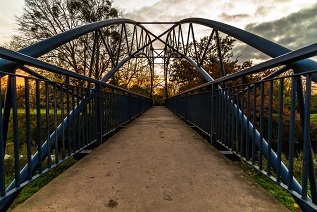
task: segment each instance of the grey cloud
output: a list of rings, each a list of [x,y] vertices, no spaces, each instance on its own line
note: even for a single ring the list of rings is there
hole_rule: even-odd
[[[260,36],[276,42],[290,49],[296,49],[307,45],[316,42],[317,28],[317,3],[311,7],[277,20],[271,22],[257,23],[252,23],[246,26],[245,29],[250,32],[260,35]],[[126,14],[126,17],[139,21],[177,21],[189,17],[196,17],[209,18],[209,15],[213,13],[213,5],[215,6],[217,2],[214,0],[206,2],[205,0],[188,0],[180,2],[179,0],[162,0],[149,7],[144,7],[137,11]],[[264,54],[257,53],[250,47],[237,46],[234,50],[236,49],[235,56],[240,56],[241,54],[240,60],[253,58],[258,59],[268,59]],[[232,15],[227,12],[234,8],[234,4],[230,3],[225,3],[223,8],[225,12],[220,15],[219,20],[226,22],[232,22],[229,20],[249,20],[250,16],[247,14],[236,14]],[[254,14],[263,17],[267,16],[269,11],[274,3],[270,2],[264,7],[262,6],[257,8]],[[158,25],[157,25],[152,28],[159,33],[165,30]],[[282,8],[280,11],[283,12]]]
[[[226,21],[224,22],[230,21],[235,19],[240,20],[248,18],[250,18],[250,15],[246,14],[238,14],[232,15],[225,13],[223,13],[220,15],[220,19]]]
[[[245,30],[258,35],[293,50],[303,47],[316,42],[317,30],[317,3],[311,7],[304,9],[277,20],[271,22],[257,23],[253,23],[246,26]],[[246,58],[267,59],[267,57],[260,55],[256,55],[254,50],[250,47],[244,46],[244,47],[238,45],[235,49],[238,55],[242,55],[244,59]]]
[[[167,21],[169,22],[178,21],[182,19],[194,16],[193,14],[198,14],[195,16],[199,16],[199,12],[197,12],[198,8],[203,7],[201,6],[205,0],[188,0],[181,2],[181,4],[179,0],[162,0],[149,7],[144,7],[135,12],[125,14],[125,17],[138,21],[142,22],[151,21]],[[166,29],[166,26],[158,25],[153,26],[148,26],[150,30],[157,34],[163,33]]]
[[[206,0],[187,0],[183,1],[175,0],[162,0],[149,7],[144,7],[138,10],[131,13],[126,14],[126,17],[137,19],[137,21],[178,21],[181,19],[191,17],[197,17],[206,16],[205,11],[207,6],[213,5],[213,2],[217,2],[217,0],[214,0],[206,2]],[[212,13],[212,8],[209,12]]]
[[[228,11],[234,8],[234,5],[232,3],[228,2],[224,4],[223,9],[226,11]]]
[[[239,45],[235,45],[233,49],[235,59],[236,58],[238,57],[239,61],[239,62],[243,63],[242,62],[252,59],[263,60],[268,60],[269,58],[268,56],[261,52],[260,52],[252,47],[245,44],[237,44]]]
[[[276,42],[289,48],[300,48],[301,46],[310,44],[316,42],[317,28],[316,29],[317,23],[317,3],[311,7],[290,15],[275,21],[271,22],[260,23],[256,23],[250,24],[245,27],[245,30],[259,35],[270,40],[276,40]]]
[[[273,6],[270,6],[266,7],[260,6],[260,8],[259,6],[255,12],[255,15],[264,17],[268,14],[269,10],[271,10]]]

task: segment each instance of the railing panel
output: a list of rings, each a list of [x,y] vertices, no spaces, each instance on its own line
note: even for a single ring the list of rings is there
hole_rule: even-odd
[[[311,97],[315,91],[312,76],[314,71],[303,75],[293,75],[251,83],[242,84],[225,88],[213,84],[213,89],[201,93],[189,92],[170,98],[165,102],[168,108],[198,128],[214,140],[210,142],[216,142],[240,157],[290,192],[295,198],[300,206],[305,209],[317,209],[314,199],[316,194],[316,179],[314,161],[317,140],[312,131],[316,124],[311,119]],[[302,159],[302,164],[297,162],[295,168],[294,160]],[[306,84],[299,87],[302,81]]]
[[[1,205],[6,203],[9,198],[19,192],[23,186],[37,178],[75,154],[88,147],[96,143],[99,139],[98,135],[102,134],[102,138],[115,130],[152,106],[152,101],[148,98],[131,93],[113,89],[109,89],[106,85],[102,85],[100,97],[95,88],[87,88],[79,86],[48,81],[12,74],[10,74],[6,77],[1,78],[0,113],[1,120],[5,112],[3,104],[3,99],[11,98],[12,110],[8,110],[10,111],[8,122],[1,121],[0,140],[1,147],[0,158],[0,199]],[[99,121],[97,120],[101,120],[102,130],[98,132]],[[101,99],[100,110],[98,114],[97,106]],[[4,86],[7,79],[10,86]],[[5,127],[6,123],[8,129],[4,131]]]

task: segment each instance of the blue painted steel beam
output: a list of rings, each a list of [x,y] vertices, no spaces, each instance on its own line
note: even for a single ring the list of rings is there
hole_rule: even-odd
[[[2,73],[8,72],[11,73],[15,73],[15,69],[26,64],[41,68],[61,74],[74,77],[79,79],[83,79],[90,82],[98,83],[102,83],[105,79],[101,81],[95,80],[55,66],[35,59],[32,57],[38,57],[80,36],[96,30],[103,27],[115,24],[119,24],[126,23],[135,24],[135,22],[127,19],[119,19],[115,20],[110,20],[102,21],[86,25],[57,35],[23,49],[18,53],[2,48],[0,50],[2,53],[2,57],[13,61],[0,60],[0,65]],[[53,148],[54,142],[60,135],[67,125],[68,126],[75,119],[75,115],[80,113],[86,104],[81,101],[79,105],[69,114],[62,124],[58,126],[57,130],[51,134],[46,142],[41,146],[41,161],[48,155],[47,149]],[[2,201],[2,209],[15,198],[9,195],[21,189],[15,190],[16,184],[14,180],[6,190],[8,191],[8,197]],[[29,166],[27,165],[22,170],[19,178],[23,181],[27,180]],[[39,156],[37,152],[32,159],[32,165],[33,173],[37,169]],[[7,103],[11,102],[9,97]],[[116,86],[108,86],[114,88]],[[119,88],[119,90],[125,90],[120,88]],[[50,144],[48,148],[48,143]]]
[[[235,73],[216,79],[212,82],[206,83],[188,90],[187,92],[202,88],[211,85],[215,83],[219,83],[230,80],[236,79],[242,77],[240,76],[244,76],[252,74],[272,68],[290,63],[294,64],[300,62],[301,59],[314,56],[317,55],[317,43],[316,43],[294,51],[285,54],[277,57],[265,62],[255,65],[251,67]],[[306,71],[310,71],[317,70],[317,64],[316,62],[316,67],[313,69],[306,70]],[[276,73],[274,73],[269,77],[274,77]],[[280,70],[284,71],[288,69],[287,68],[283,69]],[[298,61],[296,62],[293,61]]]
[[[31,57],[27,55],[23,55],[23,54],[6,49],[2,47],[0,47],[0,56],[4,58],[6,58],[10,60],[15,61],[21,64],[26,64],[39,68],[53,72],[59,74],[64,75],[91,82],[92,83],[101,83],[101,84],[114,89],[125,92],[129,92],[129,93],[141,96],[143,96],[135,93],[113,85],[107,84],[106,84],[104,80],[97,80],[93,78],[90,78],[86,76],[67,70],[53,65],[39,60]],[[0,73],[6,74],[10,74],[10,72],[3,72],[0,68]],[[128,61],[129,57],[128,57],[126,61]]]
[[[128,19],[108,19],[110,20],[105,20],[97,22],[78,27],[56,35],[34,44],[28,47],[22,49],[17,52],[36,58],[41,56],[57,48],[62,45],[88,33],[93,32],[101,28],[117,24],[124,24],[122,23],[131,24],[135,24],[138,22]],[[0,60],[0,66],[2,71],[5,72],[13,73],[14,69],[18,68],[20,66],[17,63],[5,60]],[[144,26],[140,25],[141,29]]]
[[[317,44],[313,44],[303,48],[286,54],[252,67],[240,72],[220,78],[205,84],[189,90],[179,95],[210,85],[217,84],[230,79],[234,79],[245,75],[254,73],[259,70],[262,71],[271,68],[275,67],[299,60],[304,58],[316,55],[317,51]],[[221,97],[228,100],[230,108],[233,107],[232,111],[237,111],[237,113],[234,113],[240,124],[247,127],[250,137],[254,136],[257,146],[262,146],[262,152],[267,159],[269,156],[272,163],[273,168],[276,172],[279,168],[281,171],[281,179],[286,185],[289,181],[288,177],[289,175],[289,171],[285,165],[281,162],[281,167],[279,167],[278,162],[278,158],[276,154],[273,150],[268,150],[268,144],[254,127],[253,125],[247,118],[233,101],[228,99],[229,98],[224,91]],[[301,186],[293,176],[293,188],[297,193],[301,194],[302,190]],[[307,201],[311,201],[309,197]],[[255,133],[253,136],[253,131]]]
[[[29,65],[46,70],[48,70],[54,73],[61,74],[67,76],[68,76],[87,81],[98,83],[99,81],[80,74],[65,69],[39,60],[31,57],[27,55],[9,50],[2,47],[0,47],[0,57],[13,61],[21,65]],[[1,73],[2,72],[4,70],[0,69]]]
[[[25,55],[8,50],[0,47],[0,56],[4,57],[11,60],[24,64],[28,64],[36,67],[40,67],[46,70],[52,71],[60,74],[71,75],[76,78],[82,79],[91,82],[104,85],[123,91],[127,92],[133,95],[138,95],[138,94],[113,86],[105,84],[103,81],[96,80],[58,67],[38,60]],[[75,119],[77,114],[80,114],[83,110],[88,102],[93,98],[92,90],[89,95],[74,108],[64,120],[50,136],[48,140],[41,146],[41,154],[37,153],[33,155],[32,162],[32,170],[33,174],[37,169],[38,167],[39,159],[44,160],[48,154],[48,149],[54,148],[55,142],[67,128]],[[15,180],[6,188],[7,196],[3,201],[2,199],[2,204],[0,207],[1,210],[8,205],[9,202],[13,201],[14,197],[10,195],[17,195],[17,193],[21,188],[16,189],[16,184]],[[20,171],[20,181],[23,182],[27,180],[29,172],[29,168],[28,164]]]
[[[273,42],[261,37],[251,33],[229,25],[214,21],[206,19],[198,18],[189,18],[178,21],[178,23],[182,24],[187,23],[194,23],[206,26],[218,30],[231,36],[241,41],[266,54],[271,57],[277,57],[284,54],[291,52],[291,50]],[[292,64],[287,65],[293,69],[294,69],[295,73],[299,73],[317,69],[317,62],[309,59],[305,59],[305,60],[292,63]],[[317,75],[316,72],[313,76],[313,81],[317,83]]]
[[[262,67],[256,67],[245,70],[245,74],[251,74],[252,71],[256,72],[265,70],[280,65],[285,64],[284,60],[288,60],[287,63],[295,62],[288,65],[294,69],[295,73],[299,73],[312,70],[317,69],[317,63],[311,60],[307,59],[303,61],[293,62],[295,61],[316,55],[316,45],[314,44],[304,49],[308,52],[299,51],[288,54],[291,50],[288,49],[270,41],[263,38],[237,28],[228,25],[213,21],[204,19],[194,18],[181,20],[179,23],[195,23],[207,26],[216,29],[236,38],[268,55],[272,57],[277,57],[281,55],[286,54],[286,56],[278,58],[272,62],[270,61],[266,64],[262,65]],[[237,105],[232,102],[230,102],[234,108],[233,111],[237,110],[239,114],[236,114],[237,118],[241,124],[248,127],[248,131],[251,132],[255,131],[255,140],[258,146],[262,146],[264,154],[268,159],[269,156],[273,163],[272,167],[276,170],[281,169],[282,173],[282,178],[283,182],[287,182],[288,176],[288,171],[287,167],[283,164],[281,164],[281,168],[277,164],[278,160],[277,156],[274,151],[270,150],[270,153],[268,150],[268,144],[262,137],[257,130],[255,130],[251,122],[249,122],[247,118],[238,107]],[[293,180],[294,190],[299,193],[303,192],[302,191],[301,187],[298,183],[294,177]],[[199,70],[200,67],[194,61],[190,59],[185,57],[195,68]],[[211,77],[206,84],[214,84],[214,83]],[[317,75],[315,73],[312,80],[317,81]],[[239,72],[235,75],[241,77],[243,73]],[[169,46],[169,47],[178,52],[179,51],[173,48],[174,47]],[[222,78],[217,81],[225,81]],[[204,87],[207,85],[205,84],[200,87]],[[228,98],[224,92],[225,95],[224,98]],[[164,43],[168,46],[167,42]],[[205,79],[207,78],[203,75]],[[197,88],[191,89],[193,90]]]

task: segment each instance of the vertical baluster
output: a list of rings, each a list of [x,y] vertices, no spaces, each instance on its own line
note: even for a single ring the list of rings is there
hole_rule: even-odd
[[[224,123],[225,117],[225,104],[226,104],[225,102],[226,100],[224,96],[225,90],[226,89],[222,89],[220,90],[221,94],[221,98],[220,102],[221,100],[220,109],[220,118],[219,122],[220,130],[220,142],[223,144],[225,144],[225,131],[224,133],[225,127]]]
[[[103,114],[103,124],[105,131],[103,131],[107,134],[112,130],[108,128],[110,127],[109,126],[107,122],[108,115],[110,111],[108,111],[108,106],[107,108],[108,102],[108,93],[105,89],[105,92],[103,92],[104,101],[102,102],[103,104],[103,108],[102,106],[103,110],[102,112]]]
[[[28,78],[25,78],[24,82],[25,90],[25,106],[26,124],[26,137],[27,151],[28,169],[28,180],[31,180],[32,178],[32,159],[31,161],[32,155],[32,148],[31,137],[31,133],[30,126],[31,128],[30,115],[30,103],[29,82]]]
[[[6,192],[5,191],[5,176],[4,163],[5,151],[5,147],[3,135],[3,121],[2,123],[3,118],[2,113],[3,109],[2,102],[3,104],[2,98],[3,100],[2,93],[2,76],[0,75],[0,113],[0,197],[1,197],[5,196]]]
[[[41,149],[42,143],[42,129],[41,112],[41,107],[40,90],[40,81],[38,80],[36,80],[36,105],[37,123],[37,141],[38,159],[38,168],[39,174],[42,174],[42,147]]]
[[[47,142],[47,162],[48,168],[51,168],[51,149],[50,142],[51,144],[50,137],[50,114],[49,105],[50,101],[49,94],[49,84],[46,80],[45,85],[45,90],[46,108],[46,130],[47,138],[46,136]]]
[[[12,96],[11,95],[12,101],[12,109],[13,115],[12,113],[13,119],[13,132],[14,152],[14,157],[15,177],[15,186],[16,188],[20,187],[21,182],[20,177],[20,158],[19,160],[20,155],[19,151],[20,151],[19,147],[18,128],[18,122],[17,103],[16,83],[16,76],[9,76],[11,82],[11,86]]]
[[[293,185],[294,165],[294,138],[295,126],[296,106],[296,89],[297,91],[296,77],[293,76],[291,79],[291,102],[290,121],[290,127],[289,146],[289,166],[288,185],[288,189],[291,190],[293,189]]]
[[[64,85],[62,84],[60,84],[60,101],[61,109],[60,107],[61,112],[60,117],[62,117],[58,120],[61,120],[62,134],[61,138],[61,142],[62,160],[66,159],[65,158],[65,133],[64,116]]]
[[[244,149],[244,128],[245,128],[244,124],[243,117],[245,113],[244,108],[245,108],[244,105],[244,85],[242,85],[241,94],[241,114],[239,119],[241,124],[239,125],[241,125],[240,132],[240,153],[241,157],[244,157],[245,156]],[[242,83],[244,83],[244,80],[242,80]]]
[[[75,103],[75,93],[74,93],[75,91],[74,86],[71,86],[71,94],[72,92],[71,98],[73,114],[74,117],[72,127],[72,134],[73,140],[72,138],[73,150],[74,154],[77,150],[77,141],[76,134],[77,130],[76,127],[76,123],[78,118],[78,116],[76,120],[76,114],[74,110],[76,106]]]
[[[87,142],[90,143],[93,141],[92,136],[93,131],[92,130],[92,125],[91,123],[93,119],[92,116],[91,107],[92,109],[91,105],[93,100],[91,97],[89,103],[87,103],[88,116],[87,129],[88,129],[87,134],[88,137]],[[92,90],[89,88],[87,88],[87,97],[88,95],[92,96]]]
[[[268,120],[268,140],[267,138],[268,145],[268,150],[267,155],[268,153],[267,162],[267,175],[271,175],[271,158],[272,140],[272,115],[273,95],[273,81],[269,81],[269,102],[268,107],[269,105]]]
[[[264,168],[262,167],[263,161],[263,148],[262,144],[264,129],[264,111],[265,107],[264,104],[265,96],[264,91],[265,83],[263,82],[262,81],[260,85],[261,89],[260,100],[261,101],[260,106],[260,136],[259,153],[259,169],[261,170]]]
[[[256,109],[257,111],[256,105],[257,93],[256,95],[257,91],[256,93],[257,88],[257,84],[255,82],[254,86],[253,95],[253,126],[252,143],[252,165],[255,165],[256,160],[255,158],[256,152],[255,143],[256,127],[257,126],[256,121]]]
[[[82,149],[85,145],[85,125],[86,105],[84,104],[82,112],[81,121],[81,127],[79,128],[81,132],[81,147]],[[84,102],[85,102],[84,89],[83,87],[80,87],[80,93],[81,101]]]
[[[305,100],[304,121],[304,127],[303,131],[304,137],[303,160],[302,171],[302,199],[306,200],[307,199],[308,181],[308,175],[309,169],[308,171],[309,163],[309,159],[310,149],[309,151],[310,145],[310,110],[311,90],[311,74],[307,74],[306,77],[306,89]]]
[[[106,91],[104,95],[105,95],[104,108],[104,119],[106,131],[106,133],[109,133],[111,130],[109,126],[109,119],[110,115],[109,102],[110,102],[109,99],[109,93]]]
[[[226,117],[226,121],[224,123],[226,130],[226,139],[224,141],[224,145],[228,147],[230,147],[231,141],[232,140],[231,135],[231,128],[232,120],[231,113],[232,115],[231,106],[231,99],[230,97],[231,93],[231,89],[226,87],[224,95],[221,96],[224,98],[225,109]]]
[[[211,115],[210,119],[211,117],[210,122],[210,143],[213,144],[213,138],[214,140],[213,132],[213,128],[214,118],[216,113],[214,113],[214,86],[212,83],[210,97],[211,97],[210,104],[210,117]]]
[[[229,149],[230,147],[233,152],[235,148],[235,128],[236,130],[235,125],[235,111],[234,104],[235,106],[234,100],[235,102],[234,93],[234,89],[232,86],[231,90],[230,97],[228,104],[230,105],[231,123],[231,135]]]
[[[71,105],[70,96],[70,91],[71,93],[69,82],[69,78],[67,75],[66,80],[66,91],[67,89],[66,98],[66,104],[67,116],[71,115],[70,114],[70,103]],[[68,151],[67,152],[69,157],[71,154],[71,129],[70,122],[68,119],[67,124],[67,147]]]
[[[101,106],[102,108],[101,91],[101,84],[97,84],[95,85],[96,91],[96,116],[97,140],[97,145],[99,146],[101,144],[102,140],[102,111]]]
[[[216,108],[216,119],[215,123],[217,123],[216,126],[216,141],[217,139],[219,143],[220,141],[220,123],[219,125],[220,121],[220,106],[221,96],[220,89],[216,87],[216,105],[217,103]],[[216,84],[215,86],[217,86]]]
[[[249,130],[249,126],[248,126],[250,122],[250,106],[251,108],[250,100],[251,102],[250,96],[251,98],[250,91],[251,88],[249,83],[247,86],[247,115],[246,113],[247,118],[246,135],[246,160],[249,160],[250,158],[250,141]]]
[[[74,132],[77,132],[77,141],[76,143],[77,149],[78,151],[81,147],[81,123],[80,110],[78,106],[80,101],[81,97],[79,90],[80,90],[78,86],[76,86],[76,98],[75,107],[77,107],[76,114],[77,119],[76,124],[76,131]]]
[[[277,183],[280,183],[281,179],[281,156],[282,152],[283,132],[283,111],[284,105],[283,101],[284,97],[283,98],[284,86],[284,78],[281,78],[279,81],[279,101],[278,120],[278,141],[277,160],[278,161],[277,168]]]
[[[85,107],[85,111],[84,109],[85,113],[85,145],[88,145],[90,143],[89,140],[89,104],[88,100],[89,96],[89,88],[85,88],[84,93],[85,91],[85,100],[86,102]]]
[[[53,87],[54,103],[54,131],[56,130],[58,125],[57,118],[57,89],[56,84],[55,82]],[[55,136],[55,140],[54,144],[55,150],[55,163],[57,164],[59,161],[59,149],[58,140],[58,136]]]
[[[240,89],[238,85],[236,88],[236,101],[235,118],[235,147],[234,149],[238,155],[239,152],[239,113],[240,101],[239,97],[240,99],[240,93],[239,95]]]

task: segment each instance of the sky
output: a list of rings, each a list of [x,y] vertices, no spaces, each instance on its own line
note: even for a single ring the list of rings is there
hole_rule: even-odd
[[[139,21],[177,21],[184,18],[193,17],[205,18],[225,23],[251,32],[278,43],[293,50],[317,42],[317,0],[233,0],[148,0],[144,1],[130,0],[113,0],[113,5],[123,11],[124,17]],[[0,0],[0,45],[8,41],[17,28],[14,17],[22,14],[24,4],[24,0]],[[245,54],[249,51],[243,50]]]

